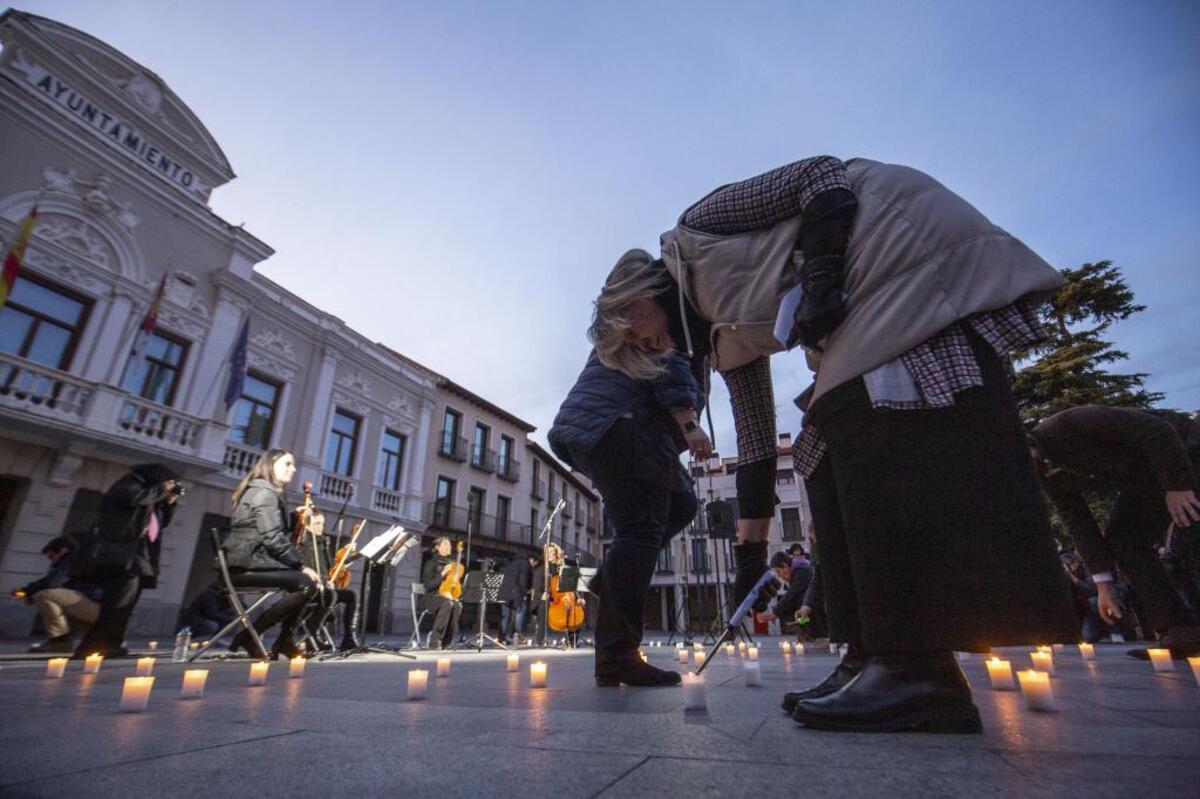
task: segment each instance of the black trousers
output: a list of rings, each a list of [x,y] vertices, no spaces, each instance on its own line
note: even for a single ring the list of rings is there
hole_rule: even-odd
[[[1114,503],[1105,532],[1105,538],[1115,560],[1141,601],[1143,611],[1143,622],[1159,633],[1176,626],[1197,624],[1197,620],[1182,599],[1157,551],[1171,522],[1164,502],[1162,489],[1154,482],[1142,486],[1122,487]],[[1181,537],[1195,534],[1188,528],[1174,534]]]
[[[342,607],[343,642],[349,642],[352,633],[357,631],[359,605],[358,591],[348,588],[343,589],[322,587],[319,593],[308,608],[309,615],[305,621],[314,635],[318,633],[317,626],[325,624],[332,616],[338,605]]]
[[[1078,627],[1005,370],[996,354],[973,333],[968,333],[985,385],[958,393],[952,407],[928,410],[874,409],[861,378],[841,385],[818,400],[809,418],[825,438],[833,485],[820,488],[814,512],[832,635],[863,646],[867,652],[920,652],[985,649],[994,646],[1078,641]]]
[[[282,569],[274,570],[236,572],[230,575],[234,585],[240,587],[283,589],[286,593],[254,621],[254,629],[261,634],[279,622],[281,638],[290,638],[308,603],[315,596],[318,589],[317,585],[299,570]]]
[[[463,606],[461,602],[452,600],[436,594],[426,594],[423,601],[425,607],[433,617],[432,633],[430,639],[430,646],[435,647],[447,648],[452,644],[458,632],[459,622]]]
[[[857,648],[862,647],[854,589],[855,585],[846,544],[846,536],[829,457],[824,457],[813,474],[807,479],[805,485],[816,533],[816,549],[820,571],[820,592],[830,640],[839,643],[845,643]]]
[[[130,618],[142,591],[142,578],[135,575],[124,575],[106,578],[101,582],[102,592],[99,613],[96,621],[84,636],[77,648],[76,652],[81,654],[104,653],[117,649],[122,644]]]

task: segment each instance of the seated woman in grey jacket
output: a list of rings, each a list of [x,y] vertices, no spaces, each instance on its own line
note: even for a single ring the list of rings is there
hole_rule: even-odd
[[[596,631],[595,678],[598,686],[679,684],[678,672],[657,669],[641,661],[637,652],[642,636],[646,600],[659,552],[696,515],[697,503],[690,480],[680,464],[679,454],[689,449],[700,458],[711,454],[711,444],[696,420],[704,401],[696,376],[702,366],[673,351],[664,358],[657,376],[638,380],[602,365],[594,350],[556,417],[547,438],[556,455],[589,477],[603,496],[608,517],[616,532],[596,581],[600,602]]]
[[[293,632],[309,600],[319,589],[320,577],[312,568],[303,565],[290,540],[290,514],[286,504],[285,487],[294,477],[297,469],[293,455],[285,450],[271,449],[264,453],[252,469],[239,483],[233,494],[234,510],[230,530],[224,542],[225,553],[234,584],[240,586],[284,589],[287,593],[256,620],[254,627],[260,635],[277,623],[281,624],[280,633],[271,650],[270,657],[292,657],[301,653],[293,641]],[[230,650],[244,649],[253,656],[263,657],[265,653],[255,652],[253,640],[245,630],[231,641]]]

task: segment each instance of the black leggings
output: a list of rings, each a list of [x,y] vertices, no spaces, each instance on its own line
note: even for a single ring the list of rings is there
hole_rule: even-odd
[[[301,616],[306,605],[316,593],[317,585],[299,570],[279,569],[280,570],[238,572],[231,575],[234,585],[238,587],[276,589],[283,589],[287,593],[263,613],[254,623],[255,630],[261,634],[277,623],[281,623],[280,637],[290,637]]]

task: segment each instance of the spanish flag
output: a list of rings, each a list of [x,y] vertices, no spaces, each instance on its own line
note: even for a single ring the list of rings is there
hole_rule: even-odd
[[[35,205],[21,224],[12,242],[5,252],[3,260],[3,278],[0,282],[0,309],[4,306],[13,289],[22,264],[22,260],[32,235],[37,213],[37,209]]]
[[[166,275],[164,274],[160,281],[156,294],[144,317],[134,340],[130,355],[130,369],[132,374],[138,375],[145,365],[146,352],[151,338],[157,327],[157,320],[161,307],[165,286]]]

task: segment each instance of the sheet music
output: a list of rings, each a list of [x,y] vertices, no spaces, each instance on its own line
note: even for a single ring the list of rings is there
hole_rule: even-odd
[[[409,534],[401,528],[401,532],[406,532],[410,537],[400,545],[396,552],[389,561],[389,565],[393,567],[397,567],[407,554],[418,546],[420,539],[419,535],[413,534]]]
[[[368,542],[359,550],[359,554],[364,558],[373,559],[380,554],[395,541],[398,536],[404,533],[404,529],[399,525],[394,525],[385,531],[373,538]]]

